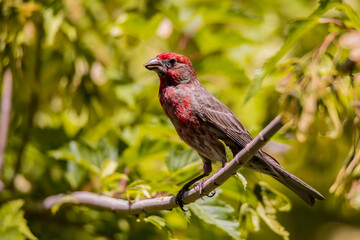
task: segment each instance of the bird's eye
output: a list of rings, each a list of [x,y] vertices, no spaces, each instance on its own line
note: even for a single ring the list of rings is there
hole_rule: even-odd
[[[175,58],[173,58],[169,60],[169,62],[172,68],[176,63],[177,62]]]

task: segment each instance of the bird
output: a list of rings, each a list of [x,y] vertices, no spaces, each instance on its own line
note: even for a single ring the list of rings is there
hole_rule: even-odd
[[[160,54],[148,61],[144,66],[149,70],[156,72],[160,80],[159,92],[158,94],[161,106],[168,117],[174,126],[179,136],[184,142],[198,153],[203,163],[203,173],[190,181],[183,186],[176,196],[176,203],[182,210],[184,205],[183,198],[184,193],[189,190],[193,184],[201,186],[202,182],[200,180],[209,175],[212,170],[212,164],[220,161],[223,168],[227,162],[225,144],[230,148],[234,156],[249,143],[253,139],[249,132],[238,119],[232,111],[205,89],[198,79],[191,61],[186,57],[180,54],[170,52]],[[262,173],[269,175],[290,189],[308,204],[313,206],[315,199],[322,200],[326,199],[319,192],[280,166],[279,162],[269,154],[260,149],[244,167]],[[202,195],[201,188],[200,189],[200,195]]]

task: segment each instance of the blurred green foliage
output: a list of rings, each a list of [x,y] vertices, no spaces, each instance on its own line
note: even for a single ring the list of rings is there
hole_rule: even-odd
[[[360,3],[355,0],[340,1],[328,0],[223,1],[122,0],[102,1],[97,0],[79,1],[41,1],[1,0],[0,5],[0,71],[2,79],[6,70],[10,68],[13,78],[13,92],[9,131],[1,177],[4,186],[0,194],[0,239],[7,239],[240,239],[343,239],[344,235],[350,240],[360,235],[360,160],[359,131]],[[56,205],[50,213],[38,207],[47,196],[77,190],[90,191],[122,199],[140,199],[175,194],[188,179],[201,172],[201,162],[197,154],[182,143],[160,106],[157,99],[158,83],[157,76],[142,67],[145,62],[160,53],[170,51],[180,53],[190,58],[203,85],[234,112],[254,136],[278,113],[284,113],[289,122],[267,147],[267,151],[273,154],[286,169],[303,179],[323,193],[327,200],[309,208],[290,192],[270,178],[245,170],[232,178],[219,188],[215,197],[190,204],[186,213],[177,209],[138,216],[128,216],[77,205],[63,207]]]

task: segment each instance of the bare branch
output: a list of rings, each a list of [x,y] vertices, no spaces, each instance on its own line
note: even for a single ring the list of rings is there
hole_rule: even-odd
[[[69,203],[69,195],[74,203],[82,204],[94,207],[98,207],[114,211],[125,214],[139,214],[143,212],[147,213],[162,210],[169,210],[176,207],[175,196],[164,197],[134,201],[128,201],[109,197],[93,193],[80,191],[78,192],[74,192],[68,195],[62,194],[51,196],[45,199],[42,204],[45,209],[49,209],[53,206],[65,202]],[[208,194],[222,184],[234,174],[252,158],[261,147],[265,145],[266,141],[270,139],[283,125],[281,121],[281,116],[277,116],[270,124],[261,131],[257,137],[253,140],[243,149],[223,168],[216,172],[204,182],[203,189],[204,194]],[[185,193],[183,198],[185,205],[193,202],[200,198],[199,190],[193,188]]]
[[[9,69],[5,71],[3,79],[3,85],[1,103],[0,127],[0,175],[1,177],[1,172],[2,166],[4,162],[4,153],[6,146],[8,134],[11,110],[12,86],[12,74],[10,70]]]

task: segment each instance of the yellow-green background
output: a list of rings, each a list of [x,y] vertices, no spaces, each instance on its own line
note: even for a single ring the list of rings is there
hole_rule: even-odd
[[[129,0],[37,1],[4,1],[0,2],[0,71],[2,77],[6,69],[10,69],[13,77],[12,111],[5,160],[1,175],[4,187],[0,195],[0,239],[82,239],[211,239],[235,239],[240,237],[251,239],[283,239],[290,233],[290,240],[314,239],[319,240],[360,239],[360,193],[349,197],[347,188],[336,196],[328,191],[350,153],[356,128],[353,124],[355,116],[352,87],[348,73],[341,75],[336,67],[346,60],[350,50],[343,48],[339,42],[342,35],[360,28],[357,19],[360,9],[360,3],[355,0],[341,2],[300,0],[214,1]],[[142,65],[158,54],[169,51],[180,53],[191,59],[202,84],[235,113],[254,136],[281,111],[293,111],[285,106],[288,99],[296,99],[298,108],[292,116],[294,123],[275,136],[274,143],[267,148],[285,168],[310,184],[326,196],[326,201],[317,202],[314,207],[309,207],[283,186],[266,176],[243,171],[247,181],[246,191],[243,183],[234,177],[222,186],[214,200],[201,201],[185,214],[177,210],[138,216],[130,216],[79,206],[61,207],[50,212],[37,207],[47,196],[79,190],[90,191],[126,199],[138,199],[176,193],[187,179],[201,171],[201,160],[181,142],[158,102],[158,80],[155,74],[146,70]],[[313,54],[331,32],[338,32],[335,42],[328,49],[329,57],[322,53],[320,62],[315,68],[320,77],[332,74],[339,77],[340,87],[333,90],[339,94],[338,100],[326,85],[325,93],[299,84],[285,89],[281,84],[292,71],[308,76]],[[265,206],[266,217],[259,217],[258,201],[254,192],[258,181],[266,182],[276,206]],[[215,223],[197,213],[195,209],[207,209],[200,204],[209,204],[209,211],[219,215]],[[304,110],[310,101],[315,94],[315,112]],[[337,20],[347,27],[328,22],[321,23],[320,17]],[[349,177],[351,183],[358,184],[359,170]],[[301,71],[291,64],[299,61]],[[354,87],[359,85],[359,75]]]

